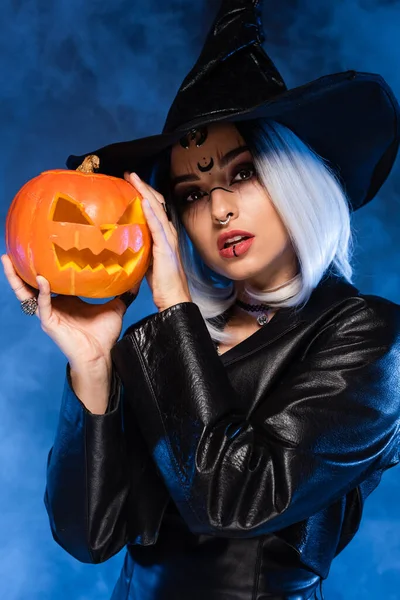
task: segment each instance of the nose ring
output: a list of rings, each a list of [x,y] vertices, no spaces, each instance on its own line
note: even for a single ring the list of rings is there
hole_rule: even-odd
[[[232,216],[228,216],[228,219],[226,221],[222,221],[218,219],[221,225],[222,224],[224,225],[228,223],[231,217]]]

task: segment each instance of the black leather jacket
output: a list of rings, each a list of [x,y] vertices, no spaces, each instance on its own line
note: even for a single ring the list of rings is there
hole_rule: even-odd
[[[302,310],[280,309],[267,325],[219,357],[196,303],[183,302],[131,325],[113,348],[113,391],[108,412],[103,415],[90,414],[71,389],[68,367],[57,432],[48,460],[45,501],[54,540],[71,555],[85,563],[101,563],[128,545],[124,566],[112,599],[165,600],[241,600],[313,598],[318,581],[327,577],[332,559],[351,541],[359,526],[365,499],[377,486],[384,470],[400,462],[399,436],[400,392],[400,306],[386,299],[361,293],[342,279],[330,276],[322,280]]]

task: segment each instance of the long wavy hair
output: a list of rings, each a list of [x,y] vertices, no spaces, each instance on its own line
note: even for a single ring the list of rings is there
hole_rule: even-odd
[[[265,188],[288,233],[297,258],[299,270],[294,278],[277,288],[259,291],[246,284],[244,288],[251,302],[269,304],[275,308],[294,307],[299,311],[306,304],[313,290],[319,283],[325,274],[332,273],[353,284],[351,263],[354,247],[351,226],[351,210],[349,202],[336,174],[329,164],[288,128],[274,121],[263,119],[235,122],[235,125],[250,149],[259,181]],[[234,336],[223,330],[227,312],[236,301],[235,282],[212,270],[201,258],[191,241],[181,220],[180,211],[173,201],[170,189],[170,150],[159,157],[153,166],[149,181],[152,186],[164,195],[172,221],[177,231],[182,260],[193,302],[197,304],[212,339],[219,342],[234,343]]]

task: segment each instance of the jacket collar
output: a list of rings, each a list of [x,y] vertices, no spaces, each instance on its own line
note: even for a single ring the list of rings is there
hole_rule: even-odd
[[[331,309],[337,305],[350,298],[359,296],[359,290],[353,285],[346,281],[343,277],[329,274],[324,276],[312,293],[305,307],[297,312],[298,318],[303,321],[313,321],[321,314]]]
[[[309,300],[303,308],[289,307],[280,308],[268,324],[220,356],[222,363],[226,364],[262,346],[269,345],[289,331],[302,324],[306,326],[317,322],[319,317],[334,309],[340,304],[350,298],[359,296],[359,290],[342,277],[332,274],[328,274],[323,277],[310,296]]]

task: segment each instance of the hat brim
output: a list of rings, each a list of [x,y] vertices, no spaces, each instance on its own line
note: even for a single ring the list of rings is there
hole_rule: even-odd
[[[400,107],[390,87],[380,75],[349,71],[325,76],[299,87],[291,89],[259,105],[239,110],[222,111],[206,115],[182,126],[173,132],[145,137],[130,141],[114,143],[80,156],[70,155],[66,163],[68,168],[76,169],[88,154],[96,154],[100,160],[100,173],[121,177],[126,170],[146,173],[157,156],[164,150],[175,143],[191,128],[214,122],[228,122],[262,118],[275,120],[289,128],[330,164],[337,174],[344,188],[353,210],[357,210],[372,200],[390,173],[397,154],[400,137]]]

